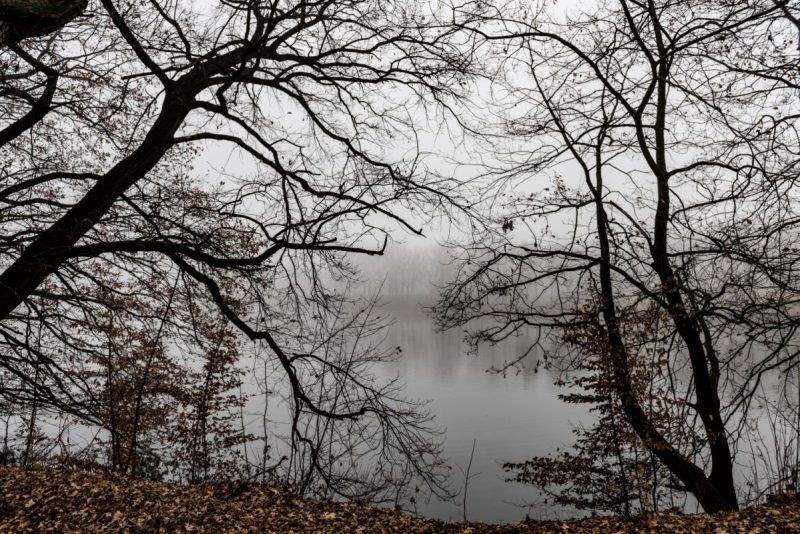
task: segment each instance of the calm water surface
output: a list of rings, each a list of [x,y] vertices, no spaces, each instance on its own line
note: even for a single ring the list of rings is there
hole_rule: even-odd
[[[552,376],[542,372],[536,374],[531,371],[505,377],[485,371],[490,367],[512,357],[511,351],[524,350],[526,339],[513,340],[501,348],[487,349],[477,356],[468,355],[461,331],[435,333],[431,320],[417,306],[405,301],[402,306],[391,304],[388,311],[397,319],[386,342],[403,348],[398,370],[407,385],[408,396],[431,400],[430,408],[438,423],[446,428],[445,451],[453,466],[453,486],[463,491],[464,477],[456,465],[466,472],[474,440],[475,448],[467,494],[466,510],[468,518],[488,522],[507,522],[523,519],[527,514],[534,518],[551,518],[557,515],[571,515],[570,511],[543,505],[526,506],[541,500],[532,486],[505,481],[503,461],[521,461],[536,455],[543,455],[572,441],[570,425],[587,419],[584,407],[564,403],[558,399]],[[417,511],[422,515],[446,519],[462,519],[461,494],[455,503],[433,501],[419,503]]]
[[[536,354],[528,356],[528,366],[519,374],[505,377],[487,371],[515,358],[526,351],[531,341],[523,336],[509,339],[499,346],[482,348],[477,356],[469,354],[461,330],[437,332],[424,308],[435,303],[439,287],[447,281],[451,272],[444,249],[435,246],[415,244],[395,247],[377,261],[364,265],[365,291],[382,285],[387,305],[380,311],[394,318],[387,341],[388,347],[401,346],[402,354],[395,370],[407,384],[409,397],[431,400],[430,408],[438,423],[446,429],[445,451],[453,467],[453,487],[463,490],[464,476],[457,466],[466,471],[474,440],[475,448],[465,510],[469,519],[491,522],[512,522],[528,517],[546,519],[580,515],[579,511],[545,504],[540,494],[531,486],[506,481],[502,465],[506,461],[516,462],[553,453],[557,447],[568,447],[575,441],[571,431],[574,425],[591,423],[588,406],[563,403],[557,396],[567,390],[554,387],[555,376],[545,371],[533,372]],[[734,474],[743,503],[750,498],[753,483],[765,484],[763,458],[775,463],[770,419],[756,406],[750,415],[764,441],[753,443],[744,440],[738,444]],[[462,519],[461,494],[454,503],[434,501],[419,504],[417,512],[422,515],[446,519]],[[768,376],[763,379],[764,394],[777,399],[778,377]],[[697,502],[687,494],[673,503],[689,512],[698,511]],[[755,476],[754,465],[762,472]]]
[[[437,289],[447,278],[450,272],[443,249],[433,246],[407,244],[390,248],[387,255],[362,267],[366,281],[365,290],[382,285],[385,305],[380,312],[395,318],[386,342],[389,347],[399,346],[403,350],[395,371],[407,385],[407,394],[413,398],[431,400],[429,407],[438,424],[445,428],[445,451],[453,468],[453,487],[463,491],[464,477],[474,442],[475,448],[467,494],[466,512],[469,519],[487,522],[508,522],[524,519],[526,514],[533,518],[549,518],[573,515],[574,511],[544,505],[534,487],[507,481],[501,464],[506,461],[523,461],[533,456],[544,455],[572,442],[571,425],[588,420],[586,407],[567,404],[558,399],[559,390],[553,385],[554,377],[545,372],[533,373],[534,356],[523,373],[504,376],[486,371],[524,352],[530,341],[524,337],[514,338],[497,347],[483,347],[478,355],[469,354],[461,330],[438,332],[423,307],[435,303]],[[434,500],[418,503],[417,512],[422,515],[445,519],[462,519],[462,493],[454,503]]]

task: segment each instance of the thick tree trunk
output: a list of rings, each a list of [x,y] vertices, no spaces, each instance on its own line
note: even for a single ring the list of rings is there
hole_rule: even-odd
[[[87,5],[87,0],[0,0],[0,44],[4,45],[13,44],[25,38],[47,35],[59,29],[83,12]]]
[[[45,278],[54,272],[69,255],[72,248],[101,218],[126,190],[155,166],[172,144],[173,135],[180,126],[189,110],[187,106],[175,103],[168,98],[163,107],[160,115],[138,149],[117,164],[92,187],[85,195],[48,229],[42,231],[0,276],[0,320],[5,318],[34,291]]]
[[[205,88],[208,78],[237,64],[248,51],[244,46],[223,55],[198,64],[176,82],[171,82],[158,117],[137,149],[115,165],[75,204],[48,228],[40,232],[34,240],[22,251],[19,257],[0,274],[0,322],[6,318],[50,275],[67,259],[78,241],[97,223],[128,188],[153,169],[173,144],[175,132],[179,129],[192,107],[195,95]]]
[[[669,259],[668,248],[668,225],[670,213],[670,196],[673,192],[670,187],[667,159],[666,124],[669,70],[668,52],[663,40],[654,4],[650,2],[649,7],[652,23],[657,30],[655,34],[660,58],[656,80],[655,155],[649,162],[657,183],[658,204],[656,211],[651,254],[653,261],[652,265],[661,282],[663,294],[668,304],[668,311],[678,332],[685,344],[689,354],[695,386],[695,409],[705,429],[711,456],[711,470],[708,481],[723,499],[723,509],[736,510],[738,506],[733,476],[733,456],[729,445],[720,407],[718,388],[718,378],[709,367],[713,368],[716,355],[708,353],[701,334],[702,328],[698,318],[691,315],[684,296],[684,290]],[[640,127],[640,143],[645,151],[646,144]]]
[[[716,433],[709,432],[710,447],[712,452],[712,471],[708,477],[703,470],[680,453],[661,433],[642,407],[635,393],[627,348],[622,335],[616,307],[611,269],[611,247],[608,231],[609,220],[603,204],[602,147],[603,138],[601,137],[595,154],[596,184],[592,184],[587,174],[587,182],[594,196],[597,216],[596,222],[602,262],[599,267],[602,302],[602,311],[612,360],[613,372],[623,410],[631,426],[646,446],[696,498],[705,511],[711,513],[738,509],[732,477],[732,460],[726,438],[725,429],[719,414],[719,404],[715,389],[710,389],[711,380],[705,367],[706,374],[696,378],[699,370],[695,369],[695,379],[702,383],[704,375],[707,379],[702,388],[698,385],[699,402],[707,411],[699,410],[707,431],[710,425]],[[676,288],[672,297],[681,299]],[[659,203],[660,210],[669,207]],[[717,400],[716,405],[708,397]],[[712,406],[704,406],[710,402]],[[709,413],[718,415],[713,417]]]
[[[600,265],[600,278],[603,303],[603,314],[607,337],[612,353],[613,371],[623,409],[631,426],[644,443],[696,498],[705,511],[710,513],[737,509],[736,494],[728,489],[734,487],[725,481],[716,479],[714,469],[708,478],[703,471],[677,451],[658,430],[642,408],[636,396],[630,373],[630,365],[626,347],[620,331],[616,309],[610,265],[610,248],[607,230],[608,221],[599,192],[596,191],[597,225],[603,262]]]

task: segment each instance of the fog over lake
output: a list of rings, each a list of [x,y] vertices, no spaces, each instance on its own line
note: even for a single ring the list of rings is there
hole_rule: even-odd
[[[594,419],[587,405],[565,403],[558,395],[576,391],[556,386],[558,372],[534,366],[541,353],[532,350],[517,373],[513,369],[504,375],[493,371],[522,354],[531,346],[532,339],[522,334],[495,346],[481,345],[477,354],[471,351],[463,330],[438,331],[429,309],[436,301],[439,289],[452,273],[446,248],[432,238],[411,237],[408,241],[390,244],[382,256],[356,259],[362,282],[353,296],[369,297],[380,291],[382,304],[374,313],[390,322],[382,345],[390,349],[399,348],[397,360],[375,366],[377,377],[389,380],[399,377],[409,398],[429,401],[428,407],[436,424],[443,429],[444,455],[450,466],[450,486],[458,495],[451,501],[423,497],[414,505],[404,504],[405,509],[419,515],[450,520],[462,520],[465,507],[467,519],[493,523],[514,522],[525,518],[546,519],[576,517],[586,513],[548,501],[534,486],[508,481],[502,466],[504,462],[521,462],[536,456],[546,456],[571,446],[576,439],[571,430],[576,426],[588,426]],[[739,486],[746,490],[753,477],[752,442],[745,441],[740,444],[735,475]],[[675,504],[689,512],[699,511],[696,501],[688,495],[676,496]],[[770,437],[769,421],[763,414],[754,417],[762,434]],[[282,419],[280,407],[270,407],[270,419],[274,422]],[[256,396],[252,415],[260,414],[262,401]],[[466,504],[463,500],[468,465],[469,469]],[[768,445],[761,453],[772,454]],[[770,380],[765,391],[776,385]]]
[[[505,376],[489,371],[528,349],[530,340],[523,336],[512,338],[495,347],[482,346],[477,355],[470,353],[462,330],[438,331],[426,309],[435,302],[439,287],[451,271],[446,250],[433,239],[416,238],[403,243],[390,244],[384,256],[360,261],[365,295],[381,287],[384,305],[379,312],[393,319],[385,343],[402,351],[396,363],[380,369],[389,377],[398,374],[407,385],[407,394],[412,398],[431,400],[429,407],[437,422],[445,431],[445,455],[452,465],[451,480],[454,489],[463,492],[464,480],[474,441],[475,447],[467,493],[466,512],[468,518],[488,522],[506,522],[520,520],[526,516],[548,518],[573,515],[575,511],[546,505],[533,487],[508,481],[501,465],[506,461],[522,461],[537,455],[544,455],[572,442],[571,425],[590,420],[585,406],[564,403],[557,397],[559,390],[553,383],[556,376],[543,370],[533,371],[537,354],[531,354],[521,372],[512,371]],[[417,503],[416,511],[422,515],[446,519],[462,519],[463,493],[459,493],[454,502],[443,502],[433,499]]]
[[[627,520],[702,511],[710,523],[758,503],[800,500],[800,0],[618,2],[375,0],[170,1],[0,0],[0,467],[93,470],[133,477],[121,493],[126,504],[140,480],[193,485],[234,507],[232,514],[192,501],[184,520],[171,498],[158,498],[172,520],[194,529],[194,513],[225,531],[371,530],[371,525],[339,526],[339,510],[359,510],[414,526],[433,523],[364,507],[393,507],[418,516],[459,521],[454,530],[475,531],[466,520],[500,523],[611,514]],[[99,484],[69,496],[81,531],[88,510],[98,519],[97,529],[145,530],[122,506],[101,511],[92,495],[108,493]],[[20,495],[19,525],[68,530],[61,501]],[[253,488],[286,497],[242,506],[237,497]],[[276,526],[246,514],[248,509],[307,526]],[[303,503],[300,514],[272,505]],[[319,503],[337,513],[310,514]]]

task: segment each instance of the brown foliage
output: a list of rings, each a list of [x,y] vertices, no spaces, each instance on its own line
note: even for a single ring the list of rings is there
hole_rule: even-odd
[[[388,533],[392,532],[490,534],[571,532],[576,533],[636,532],[715,533],[779,533],[800,532],[800,507],[794,501],[775,506],[759,506],[734,513],[707,515],[681,515],[673,512],[641,516],[628,520],[610,517],[598,517],[576,520],[519,523],[504,525],[489,525],[478,523],[447,522],[413,517],[401,511],[384,508],[372,508],[361,504],[299,499],[276,485],[230,483],[179,485],[139,480],[114,474],[43,469],[0,468],[0,486],[3,498],[0,508],[0,532],[216,532],[320,532]]]

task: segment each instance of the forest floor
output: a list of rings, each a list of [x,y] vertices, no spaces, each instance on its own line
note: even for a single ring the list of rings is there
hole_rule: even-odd
[[[224,533],[407,533],[469,533],[473,534],[548,533],[762,533],[800,533],[800,502],[758,506],[735,513],[686,515],[663,513],[626,520],[612,517],[597,517],[577,520],[537,521],[500,525],[440,521],[416,517],[397,510],[370,507],[360,504],[300,499],[272,485],[235,483],[184,485],[146,481],[106,473],[42,468],[0,468],[0,532],[105,533],[193,532]]]

